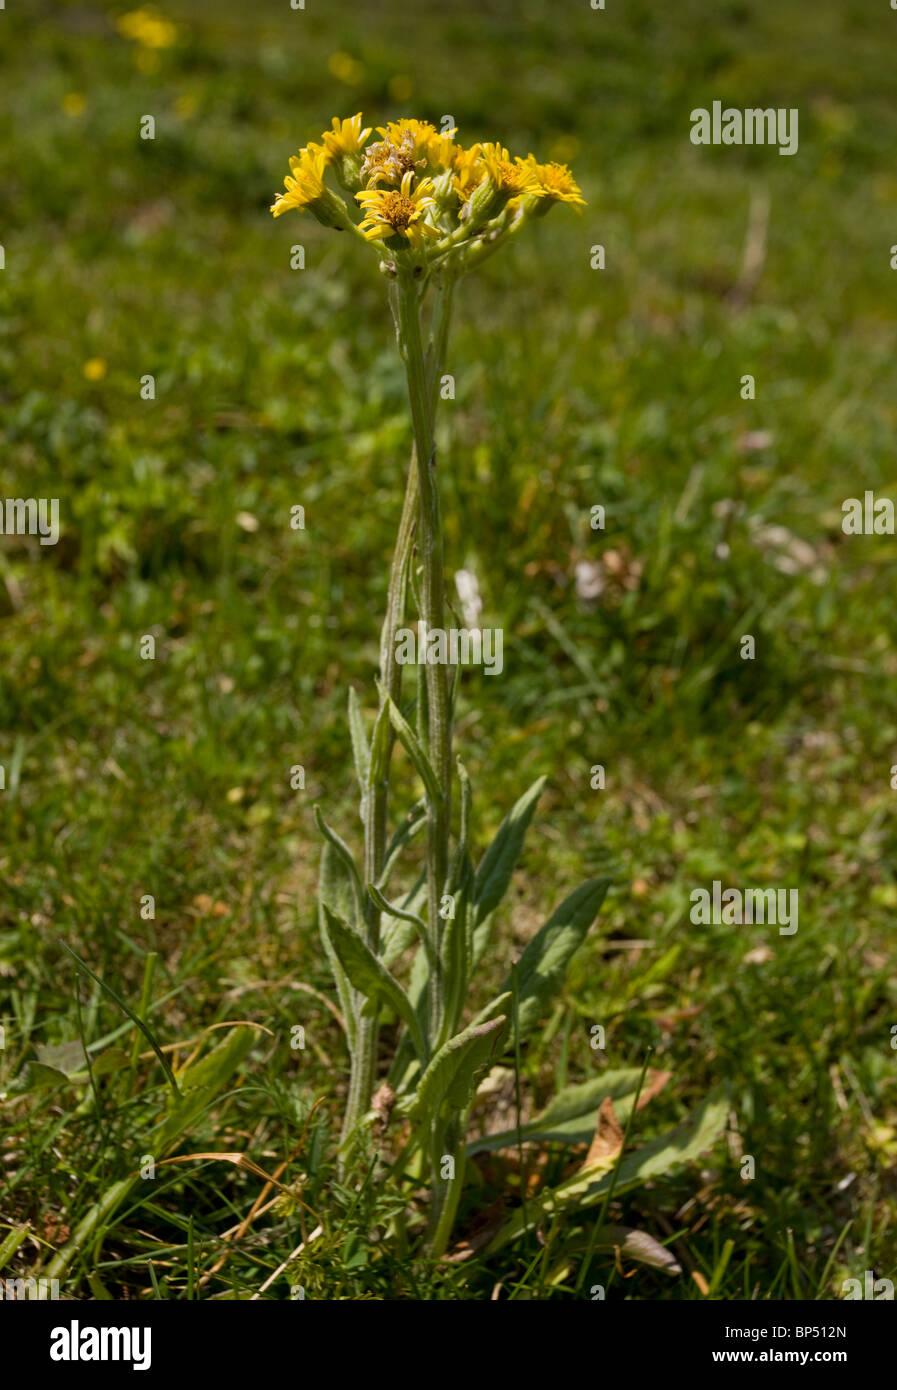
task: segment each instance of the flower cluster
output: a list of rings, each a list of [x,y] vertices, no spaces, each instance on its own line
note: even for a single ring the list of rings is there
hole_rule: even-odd
[[[311,142],[289,161],[291,172],[271,209],[275,217],[291,209],[309,212],[326,226],[352,231],[374,246],[385,264],[396,254],[427,264],[451,255],[454,266],[461,271],[532,216],[542,216],[559,202],[582,206],[586,202],[568,166],[557,163],[541,163],[532,155],[512,158],[507,149],[496,143],[478,143],[466,148],[455,140],[456,131],[439,132],[430,122],[401,118],[375,130],[363,127],[360,113],[346,119],[334,118],[319,143]],[[330,170],[338,187],[352,196],[347,202],[325,179]]]

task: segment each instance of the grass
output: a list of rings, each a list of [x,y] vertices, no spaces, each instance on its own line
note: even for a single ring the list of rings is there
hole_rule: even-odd
[[[250,1297],[287,1261],[262,1297],[490,1297],[569,1297],[599,1281],[613,1298],[837,1297],[847,1276],[897,1277],[893,929],[897,892],[891,770],[897,744],[892,537],[843,537],[842,500],[894,486],[893,300],[897,181],[889,171],[897,120],[888,100],[890,16],[857,1],[630,4],[601,14],[580,3],[418,4],[412,28],[398,4],[269,7],[170,1],[178,42],[154,52],[115,30],[123,5],[44,3],[3,13],[0,428],[5,496],[59,496],[64,534],[54,549],[10,536],[0,543],[0,758],[7,784],[0,796],[0,1020],[5,1025],[2,1229],[29,1227],[8,1272],[22,1272],[62,1243],[106,1185],[134,1170],[165,1108],[165,1076],[144,1039],[132,1069],[133,1025],[97,983],[79,976],[63,941],[137,1009],[149,952],[157,953],[147,1024],[169,1059],[182,1065],[214,1024],[243,1018],[265,1025],[248,1063],[192,1131],[183,1152],[244,1152],[284,1189],[233,1163],[206,1159],[159,1168],[71,1269],[65,1291],[80,1297]],[[313,224],[266,212],[290,154],[330,119],[361,108],[378,123],[396,114],[453,115],[462,135],[571,160],[590,201],[583,218],[556,213],[461,291],[450,361],[458,398],[441,409],[448,564],[477,573],[489,625],[505,628],[505,675],[464,679],[458,738],[478,793],[477,843],[484,847],[507,807],[539,773],[551,779],[502,928],[496,981],[546,909],[587,874],[612,869],[616,886],[557,1011],[521,1061],[524,1105],[606,1066],[661,1066],[673,1078],[635,1125],[646,1134],[675,1121],[721,1080],[732,1088],[733,1132],[701,1165],[613,1203],[615,1218],[669,1244],[682,1268],[676,1277],[593,1251],[574,1222],[490,1259],[436,1267],[383,1237],[404,1196],[372,1176],[340,1185],[332,1161],[347,1066],[314,924],[315,800],[347,832],[356,823],[344,699],[349,684],[368,697],[409,436],[402,380],[381,286],[360,254]],[[711,881],[800,887],[800,931],[692,926],[688,894]],[[733,105],[800,108],[800,152],[691,146],[689,112],[719,97]],[[90,1082],[38,1085],[37,1050],[73,1044],[61,1070],[84,1071],[79,1039],[97,1064]],[[461,1227],[519,1178],[512,1159],[483,1165]],[[761,278],[742,275],[747,228],[769,199]],[[599,597],[576,597],[578,564],[598,565]],[[98,1059],[117,1050],[127,1062],[103,1075]],[[606,1054],[591,1051],[592,1025],[606,1028]],[[593,244],[606,246],[607,270],[590,269]],[[589,529],[593,505],[607,508],[605,532]],[[607,790],[590,790],[595,763],[607,767]],[[306,792],[290,790],[293,765],[306,767]],[[305,245],[306,270],[289,269],[293,244]],[[756,660],[739,657],[742,634],[756,637]],[[155,141],[137,135],[145,113],[156,118]],[[740,398],[743,374],[756,376],[756,400]],[[290,507],[303,505],[307,529],[290,529]],[[156,400],[140,400],[143,375],[155,376]],[[239,1240],[224,1239],[265,1196]]]

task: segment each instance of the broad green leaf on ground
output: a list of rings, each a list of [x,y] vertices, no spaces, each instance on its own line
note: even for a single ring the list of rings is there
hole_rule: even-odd
[[[725,1130],[729,1101],[723,1091],[711,1093],[697,1110],[678,1126],[624,1157],[612,1172],[581,1170],[557,1186],[542,1193],[514,1215],[501,1229],[487,1248],[487,1253],[493,1253],[534,1225],[551,1216],[574,1212],[594,1205],[604,1198],[613,1183],[614,1195],[619,1195],[698,1157],[716,1142]]]
[[[625,1119],[630,1112],[641,1074],[641,1067],[606,1071],[589,1081],[563,1088],[540,1113],[521,1127],[520,1137],[524,1141],[551,1142],[573,1145],[589,1143],[594,1133],[596,1110],[606,1098],[613,1099],[618,1116]],[[518,1144],[518,1130],[514,1128],[477,1138],[468,1145],[468,1154],[487,1152]],[[669,1073],[648,1071],[643,1085],[640,1106],[669,1079]]]

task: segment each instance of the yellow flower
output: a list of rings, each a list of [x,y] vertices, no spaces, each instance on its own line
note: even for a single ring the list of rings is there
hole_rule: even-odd
[[[403,118],[389,123],[384,127],[377,127],[378,134],[389,144],[398,148],[407,148],[412,160],[429,159],[432,141],[440,141],[440,134],[431,123],[414,119]]]
[[[480,146],[482,160],[487,172],[501,193],[513,197],[535,192],[537,187],[534,173],[527,162],[518,158],[512,162],[508,150],[495,143],[485,143]]]
[[[428,145],[428,156],[430,164],[434,170],[442,171],[453,168],[458,147],[454,138],[456,132],[454,128],[444,133],[435,133],[430,139]]]
[[[426,211],[436,204],[432,195],[433,184],[431,179],[421,179],[413,189],[414,173],[409,170],[403,175],[400,189],[369,188],[354,195],[366,214],[358,227],[367,240],[386,240],[396,235],[406,238],[413,248],[419,248],[428,237],[439,237],[439,231],[425,220]]]
[[[538,197],[553,202],[561,202],[577,205],[587,205],[580,189],[567,165],[554,162],[539,164],[531,154],[525,161],[517,161],[525,166],[531,174],[535,187],[530,190]]]
[[[469,148],[456,146],[453,162],[454,175],[453,184],[455,190],[462,202],[466,202],[475,189],[486,176],[486,168],[483,162],[480,145],[476,144]]]
[[[275,218],[290,209],[303,210],[324,197],[325,192],[324,177],[327,162],[323,147],[312,144],[290,159],[291,176],[285,176],[284,183],[286,192],[278,194],[270,209]]]
[[[367,147],[360,171],[361,180],[369,186],[382,182],[399,185],[406,173],[416,174],[426,163],[425,158],[416,159],[414,153],[414,143],[410,134],[399,144],[394,144],[387,140],[375,142]]]
[[[83,365],[83,374],[86,380],[93,382],[99,382],[106,376],[107,366],[105,359],[101,358],[90,358]]]
[[[344,155],[353,155],[359,152],[371,134],[371,128],[362,129],[362,112],[350,118],[342,119],[333,116],[331,123],[332,129],[322,135],[323,147],[330,162]]]
[[[178,34],[177,26],[151,7],[142,7],[122,15],[115,23],[119,33],[149,49],[162,49],[170,47],[175,44]]]

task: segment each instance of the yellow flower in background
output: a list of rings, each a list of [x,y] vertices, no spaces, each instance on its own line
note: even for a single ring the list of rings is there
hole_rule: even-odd
[[[105,378],[107,371],[107,365],[106,360],[98,357],[89,359],[84,363],[82,368],[85,379],[91,382],[99,382]]]
[[[364,65],[343,50],[332,53],[328,61],[328,69],[334,77],[348,85],[357,85],[364,79]]]
[[[565,164],[555,163],[539,164],[531,154],[525,161],[520,161],[530,173],[535,187],[531,190],[541,199],[584,206],[586,202],[570,170]]]
[[[427,210],[435,205],[432,179],[421,179],[413,188],[414,174],[410,170],[403,175],[400,189],[369,188],[354,195],[366,214],[359,226],[366,240],[384,240],[396,235],[405,237],[414,249],[421,246],[428,237],[439,237],[439,230],[425,220]]]
[[[178,27],[152,7],[141,7],[119,17],[116,22],[116,28],[121,35],[149,49],[159,50],[174,46],[178,37]]]
[[[322,135],[323,147],[330,161],[344,155],[352,155],[358,153],[365,144],[371,133],[371,128],[362,129],[362,113],[358,112],[354,117],[343,119],[332,117],[331,129]]]
[[[527,162],[518,158],[512,161],[507,149],[495,143],[485,143],[480,146],[482,160],[487,172],[501,193],[513,197],[536,191],[536,180],[533,172]]]
[[[63,97],[62,104],[62,108],[65,114],[70,117],[76,118],[82,115],[86,108],[86,99],[81,93],[75,92],[69,92]]]
[[[403,103],[412,97],[414,89],[414,84],[411,78],[402,74],[397,74],[389,80],[388,88],[390,99],[397,103]]]
[[[322,146],[310,145],[289,160],[291,172],[284,180],[286,192],[278,194],[270,210],[276,217],[291,209],[302,210],[323,197],[325,191],[324,178],[326,167],[326,156]]]

